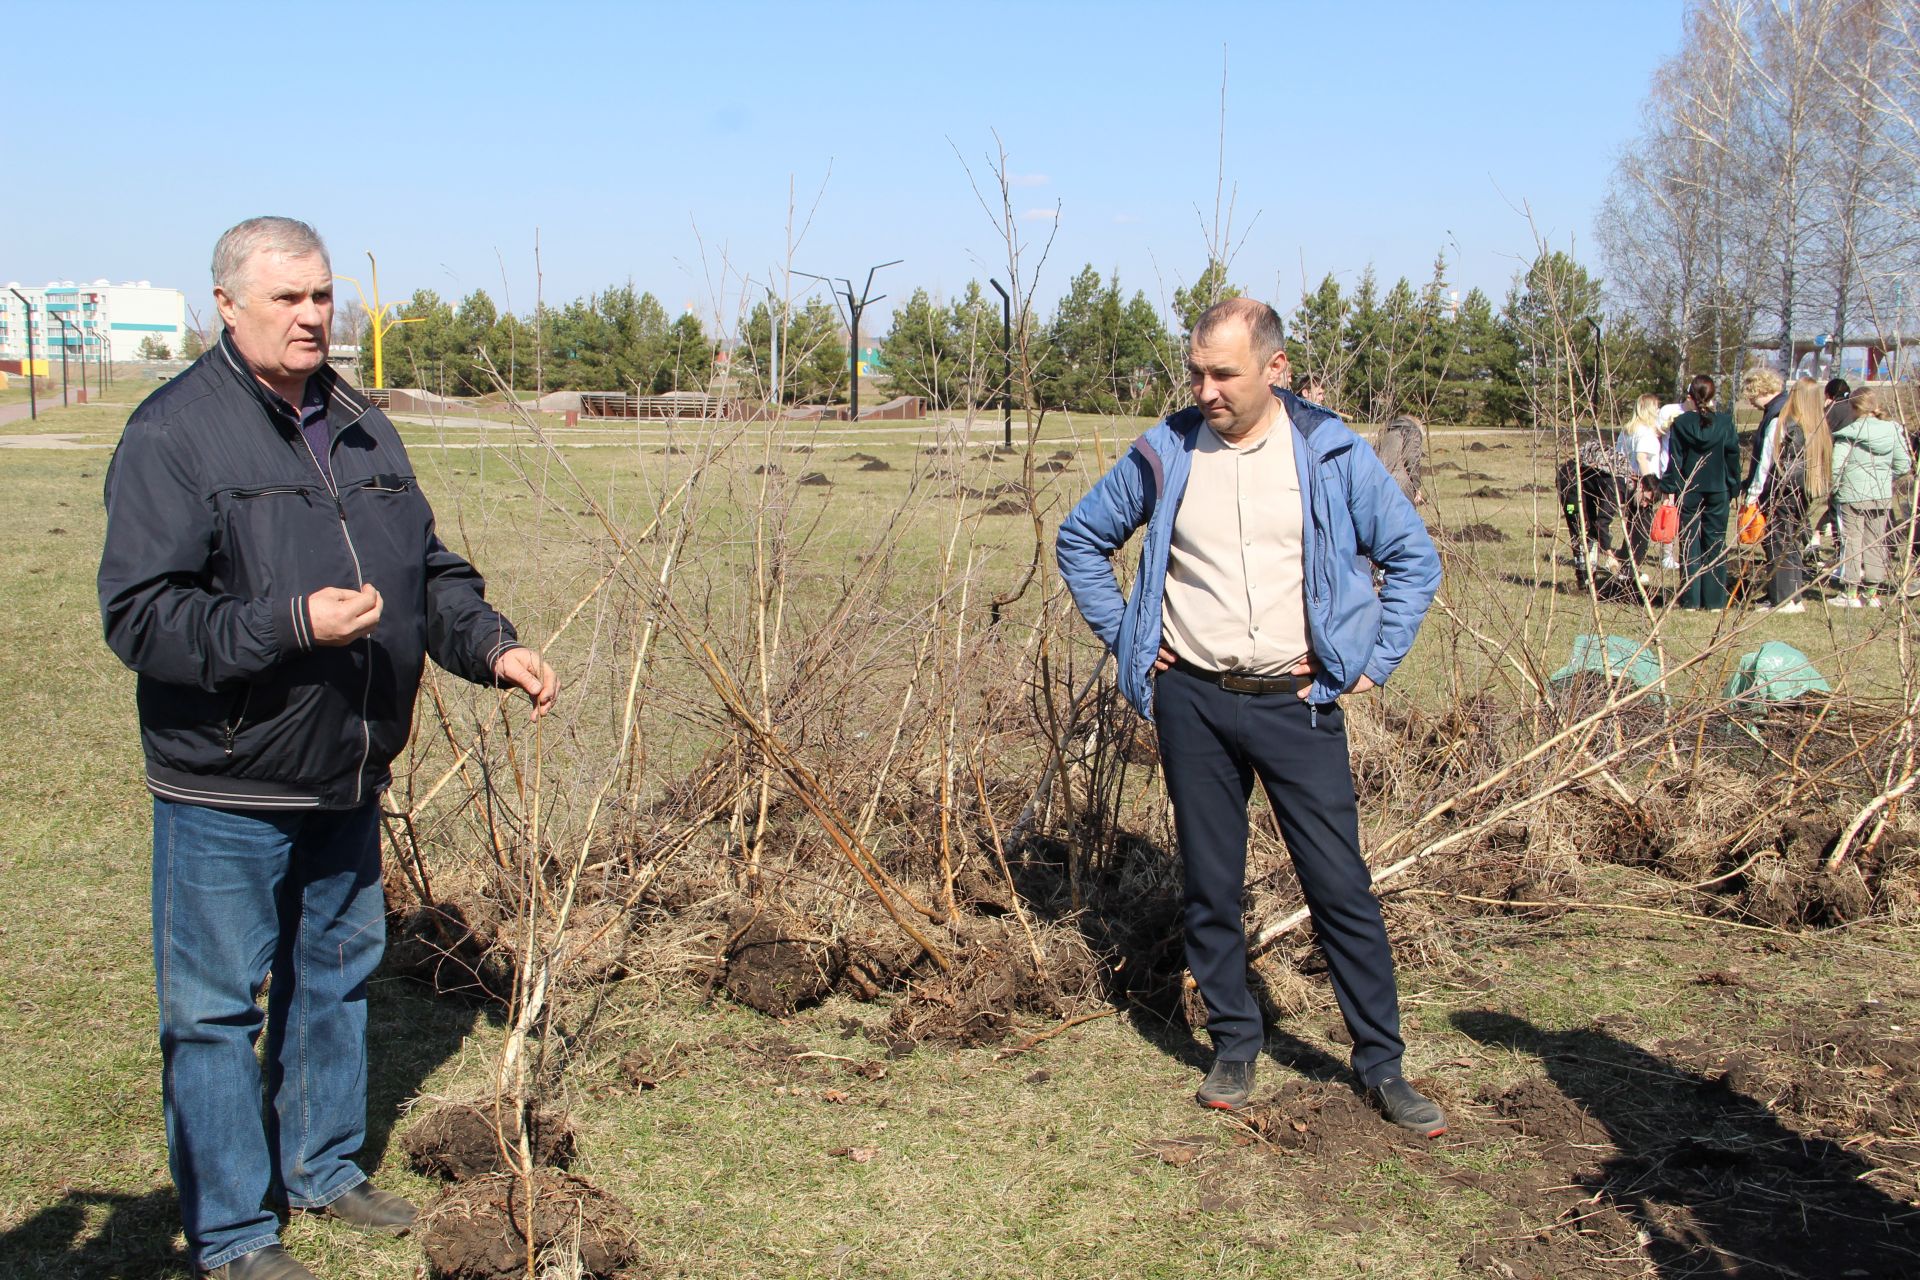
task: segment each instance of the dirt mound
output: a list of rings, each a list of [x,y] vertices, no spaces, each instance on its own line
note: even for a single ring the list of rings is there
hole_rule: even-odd
[[[1051,460],[1058,461],[1070,461],[1074,459],[1075,455],[1073,451],[1064,449],[1056,451],[1050,455]]]
[[[802,475],[797,484],[804,486],[829,486],[833,483],[823,472],[813,471]]]
[[[843,461],[854,462],[876,462],[881,460],[875,456],[864,452],[857,451],[847,456]]]
[[[1483,522],[1473,522],[1451,532],[1451,536],[1454,541],[1464,543],[1503,543],[1508,541],[1508,535],[1493,525]]]
[[[501,1153],[503,1135],[496,1125],[493,1104],[448,1102],[437,1106],[409,1128],[403,1144],[414,1170],[455,1181],[508,1170]],[[539,1166],[565,1169],[570,1165],[577,1149],[571,1120],[564,1114],[537,1107],[533,1113],[529,1136],[533,1159]],[[506,1145],[518,1149],[520,1126],[511,1106],[500,1113]]]
[[[421,981],[439,995],[460,995],[504,1003],[511,995],[514,969],[510,960],[502,953],[490,929],[475,922],[488,918],[486,912],[476,911],[471,919],[467,908],[457,901],[444,899],[430,907],[417,907],[390,919],[388,941],[383,963],[387,972]]]
[[[889,463],[876,457],[863,463],[858,470],[865,472],[887,472],[893,469]]]
[[[1313,1157],[1316,1162],[1332,1160],[1369,1165],[1391,1158],[1401,1147],[1420,1141],[1390,1125],[1349,1086],[1294,1078],[1286,1081],[1274,1094],[1255,1103],[1237,1116],[1251,1133],[1276,1151]]]
[[[1478,1099],[1524,1136],[1551,1144],[1609,1144],[1611,1140],[1606,1128],[1551,1082],[1541,1077],[1529,1077],[1506,1089]]]
[[[821,1001],[833,988],[842,966],[839,950],[828,940],[812,935],[805,925],[770,907],[757,909],[742,905],[729,922],[730,943],[720,983],[735,1000],[779,1018]]]
[[[1471,498],[1497,500],[1505,499],[1509,496],[1505,491],[1488,485],[1484,485],[1479,488],[1469,491],[1465,496]]]
[[[981,515],[998,516],[1025,514],[1028,510],[1026,504],[1019,500],[1011,498],[1005,498],[982,510]]]
[[[528,1244],[526,1187],[520,1178],[506,1173],[455,1184],[424,1212],[417,1230],[431,1276],[438,1280],[506,1280],[527,1275]],[[536,1261],[545,1260],[556,1274],[609,1278],[638,1259],[638,1243],[630,1212],[619,1202],[585,1180],[569,1174],[544,1171],[536,1175],[532,1217],[532,1246]]]
[[[1034,469],[1036,473],[1058,474],[1067,470],[1067,466],[1064,462],[1050,460],[1037,465]]]
[[[785,474],[784,470],[777,464],[757,464],[750,469],[750,475],[765,475],[780,476]]]

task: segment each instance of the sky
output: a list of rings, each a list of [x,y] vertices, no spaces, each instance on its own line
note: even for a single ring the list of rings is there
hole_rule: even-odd
[[[1500,295],[1540,240],[1598,264],[1590,230],[1618,151],[1632,136],[1656,66],[1677,48],[1683,0],[1541,3],[1045,3],[522,3],[96,4],[22,6],[8,15],[0,87],[11,123],[0,156],[0,281],[139,279],[182,289],[204,322],[212,319],[207,260],[220,230],[257,212],[303,217],[327,239],[335,270],[369,284],[367,252],[377,255],[384,300],[428,288],[453,301],[479,288],[519,313],[626,282],[729,328],[781,267],[863,282],[871,265],[902,258],[875,278],[875,321],[919,285],[945,297],[1007,270],[1005,243],[970,184],[993,197],[996,148],[1003,145],[1023,255],[1022,282],[1044,315],[1085,263],[1164,305],[1205,266],[1222,172],[1220,227],[1234,283],[1287,309],[1328,271],[1349,288],[1370,262],[1385,286],[1402,274],[1422,284],[1444,250],[1453,288]]]

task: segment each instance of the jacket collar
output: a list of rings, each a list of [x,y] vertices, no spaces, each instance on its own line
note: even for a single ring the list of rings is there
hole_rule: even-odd
[[[295,429],[298,425],[297,406],[289,406],[277,395],[269,392],[231,341],[230,331],[222,330],[217,345],[218,353],[230,373],[275,421]],[[346,383],[330,365],[324,364],[311,378],[318,379],[330,408],[329,421],[331,433],[336,436],[371,410],[371,402]],[[344,416],[330,412],[333,405],[345,410]],[[296,409],[292,417],[286,412],[289,407]]]

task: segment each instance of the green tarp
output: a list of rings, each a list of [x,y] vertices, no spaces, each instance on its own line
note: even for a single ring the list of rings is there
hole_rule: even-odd
[[[1830,686],[1803,652],[1784,642],[1768,641],[1758,649],[1743,655],[1725,690],[1727,700],[1751,703],[1768,703],[1800,699],[1811,693],[1831,693]]]
[[[1560,683],[1584,673],[1598,674],[1610,678],[1625,678],[1638,687],[1644,687],[1660,679],[1662,672],[1656,653],[1643,642],[1622,637],[1581,634],[1575,637],[1569,663],[1550,675],[1551,682]]]

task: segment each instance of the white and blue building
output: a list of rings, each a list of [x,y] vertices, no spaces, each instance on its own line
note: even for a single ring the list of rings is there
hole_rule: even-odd
[[[31,312],[33,357],[57,363],[64,347],[69,359],[138,361],[142,340],[153,337],[175,356],[180,356],[188,328],[184,293],[176,289],[154,287],[147,281],[113,284],[102,278],[86,285],[64,280],[31,287],[12,282],[0,291],[0,359],[17,360],[28,358],[27,321]]]

